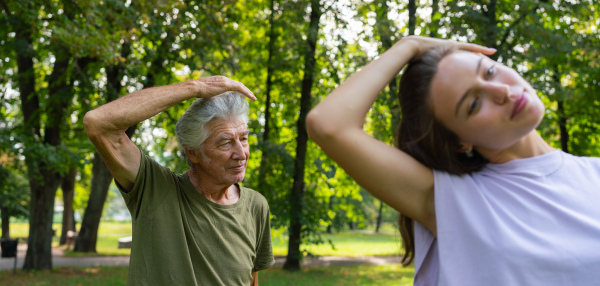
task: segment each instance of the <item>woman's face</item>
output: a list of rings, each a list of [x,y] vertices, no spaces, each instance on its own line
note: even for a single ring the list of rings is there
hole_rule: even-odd
[[[434,114],[444,125],[455,133],[465,147],[485,148],[491,150],[503,150],[513,145],[521,138],[536,128],[541,121],[544,113],[544,106],[533,87],[527,82],[514,70],[490,59],[480,54],[460,51],[446,56],[439,64],[437,73],[432,80],[431,89],[431,97]]]

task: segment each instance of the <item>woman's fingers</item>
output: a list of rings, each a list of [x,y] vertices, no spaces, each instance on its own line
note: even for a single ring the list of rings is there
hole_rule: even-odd
[[[469,43],[463,43],[463,44],[459,46],[459,48],[465,50],[473,52],[478,52],[487,55],[495,54],[496,50],[495,48],[491,48],[475,44]]]

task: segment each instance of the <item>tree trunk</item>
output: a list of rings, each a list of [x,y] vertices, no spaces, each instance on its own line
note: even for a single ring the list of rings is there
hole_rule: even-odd
[[[290,200],[290,222],[289,235],[288,254],[283,268],[288,271],[299,270],[302,256],[300,249],[301,240],[302,220],[304,188],[305,188],[304,178],[306,150],[308,137],[305,125],[305,118],[310,109],[311,99],[311,90],[314,78],[316,46],[319,32],[319,22],[322,13],[319,0],[311,0],[311,6],[310,23],[307,38],[307,48],[304,59],[304,76],[301,89],[300,112],[297,124],[297,139],[294,178]]]
[[[97,235],[103,209],[111,182],[113,177],[98,153],[95,153],[93,161],[91,191],[87,206],[82,221],[81,227],[76,240],[74,250],[76,252],[96,252]],[[107,80],[106,97],[107,103],[112,101],[118,98],[122,88],[121,81],[121,76],[125,66],[121,63],[107,68]],[[121,58],[127,58],[131,52],[131,46],[129,42],[125,42],[122,46],[121,53]],[[137,124],[127,129],[126,133],[130,139],[137,127]]]
[[[328,206],[330,210],[333,210],[334,201],[335,197],[335,195],[331,195],[329,198],[329,201]],[[326,232],[329,234],[333,233],[332,232],[334,220],[332,219],[327,227]]]
[[[393,44],[392,39],[392,33],[390,28],[393,24],[388,17],[389,8],[387,4],[387,0],[378,0],[376,11],[376,19],[377,27],[383,51],[385,51],[392,47]],[[394,132],[399,124],[400,116],[399,104],[397,100],[398,88],[398,82],[396,76],[388,83],[388,96],[387,101],[391,112],[392,120],[391,132]],[[409,13],[409,18],[416,16]],[[383,138],[379,138],[377,139],[384,140]],[[412,21],[414,24],[415,20]]]
[[[95,153],[93,161],[92,174],[91,192],[75,245],[74,250],[76,252],[96,252],[97,235],[102,212],[109,186],[113,177],[98,153]]]
[[[416,23],[416,5],[415,0],[409,0],[408,3],[408,12],[409,16],[408,25],[408,34],[411,35],[415,35]]]
[[[484,16],[488,19],[486,28],[485,29],[485,33],[482,39],[483,45],[487,47],[498,48],[497,42],[498,38],[497,33],[497,26],[496,28],[497,23],[496,8],[497,0],[491,0],[486,5],[487,9],[483,11]],[[489,56],[491,58],[496,61],[499,55],[500,54],[496,53]]]
[[[439,26],[439,20],[437,16],[439,9],[439,0],[432,0],[432,10],[430,19],[431,19],[430,31],[429,36],[432,37],[438,37],[438,33],[437,33]]]
[[[77,172],[77,168],[71,168],[68,175],[63,179],[61,187],[63,196],[63,203],[64,207],[63,211],[62,226],[61,237],[60,235],[59,245],[63,245],[66,243],[67,235],[67,231],[76,231],[75,226],[73,205],[75,182]]]
[[[261,157],[258,181],[258,191],[261,192],[266,188],[266,180],[268,160],[267,153],[267,143],[269,139],[270,125],[270,118],[271,92],[272,86],[273,64],[274,42],[275,44],[276,36],[274,30],[274,4],[275,0],[270,0],[270,11],[269,22],[270,26],[269,31],[268,57],[267,62],[267,76],[266,81],[265,104],[265,123],[262,141],[262,153]]]
[[[569,136],[566,124],[567,124],[567,117],[565,113],[564,102],[566,101],[562,98],[557,99],[557,106],[558,120],[560,136],[561,148],[564,152],[569,153]],[[558,65],[553,65],[553,80],[558,88],[559,90],[561,85],[560,80],[560,70]]]
[[[382,201],[380,201],[380,205],[379,207],[378,214],[376,222],[376,227],[375,232],[378,233],[381,226],[382,220],[382,215],[384,205]]]
[[[2,236],[0,236],[4,239],[10,239],[10,235],[9,218],[8,208],[0,206],[1,219],[2,227]]]
[[[24,270],[41,269],[52,269],[52,260],[51,245],[53,234],[52,225],[56,192],[62,180],[62,176],[55,169],[44,162],[45,158],[34,158],[29,152],[28,164],[31,192],[30,215],[29,222],[30,226],[27,252],[23,268]],[[68,94],[65,78],[70,58],[63,52],[57,52],[55,64],[49,80],[49,99],[46,127],[44,141],[44,146],[57,146],[61,145],[60,127],[64,122],[65,104],[69,104],[72,97]]]
[[[567,121],[565,113],[564,104],[564,99],[563,101],[562,99],[557,102],[558,106],[557,110],[559,117],[558,119],[559,123],[560,134],[561,148],[564,152],[569,153],[569,149],[568,145],[569,141],[569,136],[566,124]]]
[[[33,61],[34,52],[32,42],[31,27],[21,22],[15,32],[17,44],[14,49],[17,55],[18,75],[18,83],[21,101],[21,107],[25,122],[25,146],[26,150],[25,154],[31,193],[28,248],[23,268],[25,270],[40,269],[52,269],[51,243],[53,234],[52,223],[55,197],[56,191],[61,180],[61,175],[52,167],[43,160],[47,158],[40,158],[31,150],[40,148],[39,145],[46,146],[57,146],[61,144],[60,131],[59,127],[63,118],[65,108],[70,102],[64,98],[64,92],[67,87],[65,77],[69,61],[68,55],[64,52],[58,51],[52,73],[49,80],[49,94],[48,113],[43,142],[39,141],[41,132],[39,99],[35,91],[35,75]]]

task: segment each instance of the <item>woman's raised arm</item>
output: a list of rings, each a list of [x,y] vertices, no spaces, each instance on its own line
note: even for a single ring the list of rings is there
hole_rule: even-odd
[[[433,197],[433,172],[407,154],[372,137],[363,131],[362,127],[366,114],[379,94],[385,87],[413,57],[428,49],[439,46],[456,46],[461,49],[488,53],[492,50],[480,46],[430,38],[410,36],[403,39],[375,60],[353,75],[336,89],[312,110],[307,117],[307,127],[310,137],[359,184],[368,191],[398,211],[420,222],[435,234],[435,213]]]

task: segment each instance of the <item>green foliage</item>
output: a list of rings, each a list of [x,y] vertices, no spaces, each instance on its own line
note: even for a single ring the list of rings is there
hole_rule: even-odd
[[[19,218],[27,217],[29,214],[28,200],[29,202],[29,186],[27,180],[22,176],[0,165],[0,206],[3,211],[7,211],[10,217]]]
[[[4,1],[0,18],[0,120],[0,161],[10,171],[15,191],[29,178],[40,178],[40,167],[46,167],[62,175],[74,166],[80,170],[76,186],[75,209],[84,210],[89,195],[93,147],[87,138],[82,122],[86,112],[107,102],[115,92],[119,96],[144,88],[219,74],[241,81],[257,95],[258,101],[250,103],[251,156],[244,184],[262,193],[270,203],[273,227],[283,231],[288,226],[291,214],[288,201],[292,184],[301,85],[310,1],[272,1],[262,0],[226,1],[119,1],[115,0],[91,1]],[[547,107],[546,115],[538,130],[554,147],[561,147],[561,140],[567,137],[569,151],[576,155],[600,156],[600,60],[598,26],[600,4],[590,0],[558,1],[535,1],[531,0],[491,1],[456,0],[440,1],[438,12],[431,20],[430,9],[433,1],[418,1],[416,34],[425,35],[436,34],[440,37],[488,45],[497,48],[496,59],[520,72],[537,90]],[[318,42],[315,80],[311,92],[313,106],[389,45],[407,35],[407,6],[405,1],[323,1],[323,13]],[[338,231],[344,230],[351,221],[360,228],[373,228],[380,202],[364,191],[313,143],[309,141],[305,169],[306,189],[302,224],[304,242],[328,247],[328,237],[319,235],[328,225]],[[177,105],[140,125],[132,140],[161,163],[177,172],[188,170],[175,136],[175,124],[192,100]],[[369,112],[363,128],[382,142],[393,144],[393,134],[399,118],[394,91],[386,87]],[[25,51],[33,59],[34,89],[40,107],[32,116],[41,129],[36,133],[24,120],[19,88],[17,51]],[[59,60],[66,55],[68,59],[62,83],[66,86],[53,94],[52,78]],[[60,111],[65,113],[60,122],[60,144],[46,144],[47,129],[55,121]],[[113,68],[118,70],[116,91],[109,90],[108,73]],[[270,105],[266,107],[267,71],[271,68]],[[394,222],[395,211],[385,206],[384,221]],[[26,32],[33,41],[29,46],[16,31]],[[270,128],[267,141],[263,140],[266,121]],[[21,206],[27,197],[9,199]],[[269,52],[271,24],[273,28],[273,49]],[[561,134],[561,127],[566,128],[567,134]],[[53,109],[60,102],[64,108]]]

